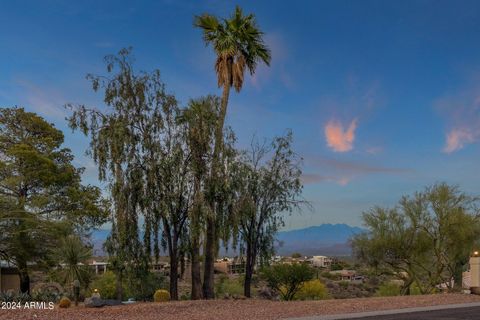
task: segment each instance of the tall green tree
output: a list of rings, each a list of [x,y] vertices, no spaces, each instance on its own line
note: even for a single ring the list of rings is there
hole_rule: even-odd
[[[170,293],[173,300],[178,299],[178,271],[186,249],[186,236],[189,216],[193,200],[193,175],[191,169],[192,156],[187,142],[187,123],[180,121],[181,111],[174,96],[167,93],[158,70],[149,73],[135,71],[130,49],[124,49],[116,56],[106,56],[108,76],[89,76],[94,90],[104,90],[106,110],[102,111],[76,106],[70,121],[72,128],[78,128],[91,137],[90,151],[100,170],[100,179],[108,181],[115,209],[111,234],[106,243],[106,248],[110,255],[113,268],[117,275],[117,297],[122,297],[122,277],[137,278],[147,274],[152,254],[158,259],[161,245],[166,249],[170,258]],[[140,239],[140,228],[143,228],[144,237]]]
[[[211,164],[211,159],[214,142],[214,133],[217,120],[220,103],[219,98],[212,96],[208,96],[199,99],[191,100],[188,106],[178,120],[187,124],[187,143],[191,154],[190,169],[193,174],[193,204],[190,211],[189,227],[191,274],[192,283],[191,286],[191,299],[196,300],[202,298],[202,285],[200,265],[200,251],[202,235],[202,229],[207,210],[204,194],[205,196],[208,174]]]
[[[237,201],[235,206],[236,216],[241,243],[246,252],[246,262],[244,286],[244,293],[246,297],[251,297],[251,284],[253,273],[259,257],[267,261],[274,251],[274,240],[278,229],[284,225],[282,215],[295,209],[300,209],[301,204],[308,204],[301,197],[302,188],[301,177],[300,159],[293,151],[291,147],[292,141],[292,135],[290,131],[286,136],[275,138],[270,146],[264,143],[252,142],[251,150],[241,159],[240,169],[237,175]]]
[[[377,207],[363,215],[363,220],[368,232],[355,236],[352,243],[355,254],[362,261],[379,272],[395,275],[404,281],[402,294],[409,294],[411,285],[416,284],[422,293],[430,293],[437,285],[444,284],[450,289],[461,285],[462,269],[468,261],[470,254],[478,243],[480,232],[480,224],[478,212],[478,199],[462,192],[456,187],[441,183],[427,188],[422,192],[415,193],[412,197],[403,197],[397,207],[389,209]]]
[[[110,55],[105,58],[108,76],[87,75],[94,91],[103,90],[105,107],[101,110],[80,106],[71,106],[73,113],[69,120],[71,128],[78,129],[91,138],[89,151],[99,170],[99,179],[108,182],[114,209],[112,233],[106,243],[106,247],[117,275],[117,296],[120,300],[123,294],[121,284],[125,275],[142,273],[147,274],[152,248],[155,255],[159,255],[159,238],[161,215],[156,209],[159,200],[151,197],[150,188],[156,188],[157,180],[164,178],[149,175],[157,165],[158,159],[161,155],[161,147],[159,143],[164,134],[164,111],[176,107],[177,103],[173,95],[167,94],[158,69],[151,72],[136,72],[133,67],[133,59],[130,49],[122,49],[118,55]],[[143,226],[145,236],[140,240],[140,230]],[[140,218],[144,222],[142,226],[139,222]]]
[[[204,41],[207,45],[211,44],[216,54],[215,71],[217,75],[218,86],[223,88],[220,111],[215,132],[215,142],[212,162],[211,177],[211,194],[209,201],[211,213],[207,218],[204,277],[203,292],[206,299],[214,299],[214,264],[218,239],[217,224],[217,208],[215,202],[215,197],[218,193],[219,177],[223,147],[223,132],[231,86],[238,92],[242,89],[246,68],[253,75],[259,62],[269,65],[271,58],[270,51],[263,41],[263,32],[258,28],[254,14],[244,15],[241,8],[237,6],[231,17],[227,19],[222,19],[209,14],[194,17],[194,25],[202,29]]]
[[[41,265],[51,258],[62,237],[74,231],[81,232],[105,222],[108,211],[108,204],[101,196],[101,191],[97,187],[81,185],[82,168],[72,166],[73,156],[68,148],[61,148],[64,140],[63,133],[37,115],[15,107],[15,108],[0,108],[0,202],[2,209],[0,213],[0,251],[5,259],[13,262],[18,267],[20,278],[20,288],[22,292],[30,292],[30,280],[29,273],[31,264]]]

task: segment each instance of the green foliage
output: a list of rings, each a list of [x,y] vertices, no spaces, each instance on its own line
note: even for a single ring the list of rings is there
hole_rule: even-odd
[[[117,279],[115,274],[111,271],[107,271],[96,279],[90,284],[91,293],[95,289],[97,289],[103,299],[116,299],[116,287]]]
[[[301,258],[302,256],[302,254],[297,252],[298,253],[294,253],[290,256],[293,258]]]
[[[374,269],[377,273],[396,274],[404,283],[400,293],[408,294],[414,283],[422,294],[431,293],[438,284],[444,283],[450,286],[450,281],[453,277],[457,285],[461,283],[461,273],[480,236],[480,225],[478,213],[478,199],[460,192],[458,188],[443,184],[438,184],[410,197],[403,197],[400,201],[398,206],[392,209],[376,207],[363,215],[364,224],[368,228],[368,232],[355,236],[352,243],[355,254],[359,260]]]
[[[250,152],[246,152],[239,161],[236,175],[237,193],[235,205],[235,214],[236,223],[239,227],[239,235],[243,245],[246,249],[246,279],[253,275],[253,268],[259,258],[263,261],[268,261],[274,250],[274,239],[277,232],[283,225],[283,214],[300,208],[302,204],[307,204],[301,197],[302,190],[300,160],[292,149],[293,137],[289,131],[286,136],[275,138],[269,147],[265,143],[253,142]],[[249,282],[245,282],[245,286],[249,286]]]
[[[102,199],[100,189],[92,186],[81,185],[81,176],[83,169],[72,166],[73,156],[70,150],[62,147],[64,138],[62,133],[42,118],[21,108],[1,108],[0,113],[0,192],[0,250],[1,258],[12,261],[18,266],[21,277],[21,290],[25,292],[29,290],[28,263],[48,264],[53,251],[59,245],[58,240],[63,235],[71,234],[73,230],[84,231],[105,221],[107,213],[108,203]]]
[[[320,280],[316,279],[314,280],[307,281],[303,283],[299,291],[295,294],[294,299],[303,300],[320,300],[328,298],[328,293],[327,289],[323,283]]]
[[[87,265],[87,260],[92,257],[92,251],[90,247],[85,246],[79,237],[74,235],[69,235],[61,240],[60,246],[55,252],[56,257],[61,266],[59,269],[59,275],[64,286],[71,286],[74,280],[78,280],[83,287],[87,288],[93,276],[93,273]]]
[[[215,286],[215,293],[217,298],[221,298],[227,295],[231,296],[238,295],[236,296],[243,295],[244,291],[243,286],[243,282],[241,278],[231,278],[225,275],[221,275],[223,276],[220,276]]]
[[[397,296],[401,295],[401,286],[397,284],[390,282],[380,285],[375,295],[378,296],[382,297],[387,296]]]
[[[69,308],[71,305],[71,300],[69,298],[65,297],[64,297],[60,299],[59,303],[59,307],[62,308]]]
[[[168,282],[165,281],[165,277],[152,272],[148,272],[140,276],[136,276],[131,273],[125,282],[126,292],[128,298],[133,298],[138,301],[150,301],[155,293],[159,286],[168,286]]]
[[[4,292],[0,292],[0,302],[18,302],[22,303],[22,304],[27,302],[32,301],[32,297],[27,293],[17,292],[18,293],[9,290],[9,291]]]
[[[155,302],[165,302],[170,301],[170,294],[167,290],[161,289],[157,290],[156,290],[153,296],[154,303]]]
[[[217,54],[216,69],[219,86],[234,86],[238,92],[242,88],[245,68],[248,68],[253,75],[259,61],[269,65],[271,58],[270,51],[262,39],[263,33],[258,29],[255,18],[253,14],[244,15],[240,7],[238,5],[232,15],[229,19],[221,19],[209,14],[195,17],[195,25],[203,30],[203,38],[206,44],[211,44]],[[228,70],[232,70],[232,74],[228,74]]]
[[[303,283],[312,279],[315,271],[309,266],[305,264],[295,263],[297,264],[278,264],[262,269],[261,274],[262,278],[266,281],[269,287],[280,294],[283,300],[292,300],[297,292],[300,290]]]

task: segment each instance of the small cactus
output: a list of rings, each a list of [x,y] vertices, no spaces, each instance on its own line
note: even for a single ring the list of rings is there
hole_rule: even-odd
[[[165,302],[170,300],[170,294],[167,290],[161,289],[157,290],[156,291],[153,298],[154,298],[154,302]]]
[[[71,302],[69,298],[65,297],[63,297],[59,302],[59,307],[62,308],[69,308],[71,306]]]

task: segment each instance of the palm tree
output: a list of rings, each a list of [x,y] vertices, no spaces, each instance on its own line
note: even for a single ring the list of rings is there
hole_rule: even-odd
[[[215,143],[212,161],[211,180],[215,190],[218,183],[218,173],[221,166],[220,155],[223,145],[223,130],[231,86],[238,92],[242,89],[246,68],[253,75],[259,62],[269,65],[271,58],[270,51],[263,41],[263,33],[258,27],[253,14],[244,15],[241,8],[237,6],[232,16],[228,19],[220,19],[210,14],[206,14],[195,17],[194,25],[202,29],[205,43],[212,46],[217,56],[215,66],[218,82],[218,86],[223,88],[220,113],[215,132]],[[216,233],[216,216],[215,201],[211,200],[210,207],[211,213],[207,218],[207,224],[205,250],[204,282],[203,286],[204,298],[209,299],[214,298],[214,262],[217,238]]]
[[[88,259],[92,258],[92,251],[89,247],[85,246],[79,236],[71,235],[62,239],[61,243],[56,252],[56,256],[62,267],[60,270],[61,281],[66,285],[70,285],[75,280],[79,280],[84,287],[87,287],[91,279],[91,273],[86,264]]]

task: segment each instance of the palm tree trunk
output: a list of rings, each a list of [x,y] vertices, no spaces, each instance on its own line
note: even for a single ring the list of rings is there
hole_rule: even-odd
[[[209,203],[211,212],[207,216],[206,242],[205,247],[205,259],[204,274],[203,293],[205,299],[214,299],[214,265],[217,245],[216,222],[216,217],[217,211],[215,199],[210,199]],[[217,190],[219,182],[219,177],[221,162],[220,155],[223,148],[223,130],[229,97],[230,87],[229,83],[225,83],[223,90],[220,113],[219,116],[218,123],[215,134],[215,142],[211,175],[211,182],[213,185],[214,190]]]

